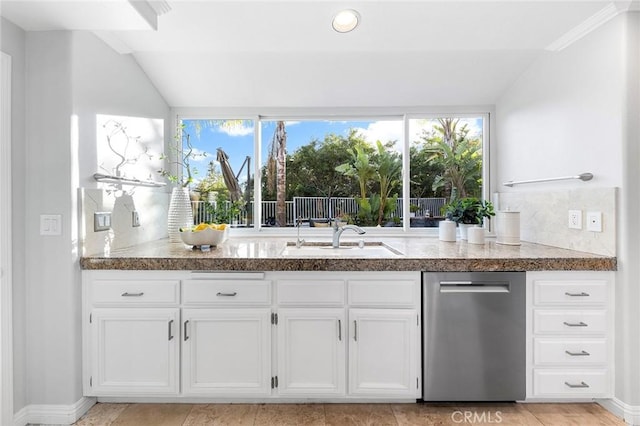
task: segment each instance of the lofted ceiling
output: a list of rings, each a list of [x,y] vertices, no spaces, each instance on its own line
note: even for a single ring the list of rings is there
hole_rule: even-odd
[[[416,0],[412,1],[384,0],[339,1],[305,0],[286,1],[276,0],[182,0],[152,1],[104,0],[62,1],[2,0],[1,15],[28,31],[57,30],[91,30],[120,53],[132,55],[172,107],[241,107],[491,105],[539,56],[554,54],[631,6],[632,1],[560,0]],[[356,9],[361,16],[361,25],[351,33],[340,34],[332,30],[330,18],[343,8]]]

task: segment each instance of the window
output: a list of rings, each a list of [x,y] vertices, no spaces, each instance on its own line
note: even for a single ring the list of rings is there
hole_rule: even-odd
[[[191,149],[194,155],[191,165],[193,176],[192,189],[199,194],[200,200],[194,204],[197,221],[227,220],[235,227],[292,227],[299,220],[302,226],[325,227],[333,220],[367,226],[401,229],[437,227],[443,205],[453,196],[471,196],[483,198],[483,152],[487,121],[486,115],[473,116],[423,116],[333,120],[316,118],[310,119],[264,118],[253,120],[192,120],[184,119],[183,150]],[[219,158],[228,157],[228,168]],[[408,172],[403,174],[403,164],[408,165]],[[260,164],[256,164],[256,156],[260,156]]]

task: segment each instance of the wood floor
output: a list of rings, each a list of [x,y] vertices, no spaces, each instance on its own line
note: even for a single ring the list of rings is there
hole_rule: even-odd
[[[220,425],[236,426],[255,425],[287,425],[298,426],[333,425],[338,426],[361,425],[550,425],[568,426],[607,425],[626,425],[623,421],[596,404],[522,404],[512,403],[490,404],[209,404],[118,404],[98,403],[74,425],[81,426],[183,426]]]

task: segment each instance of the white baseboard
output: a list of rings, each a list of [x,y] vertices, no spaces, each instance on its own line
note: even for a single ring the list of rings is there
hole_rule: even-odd
[[[627,404],[623,402],[616,398],[601,400],[597,400],[596,402],[612,413],[619,417],[623,418],[626,423],[635,426],[640,426],[640,406],[635,406]]]
[[[84,397],[71,405],[30,405],[25,407],[14,415],[14,426],[24,426],[28,424],[49,425],[70,425],[74,423],[92,407],[96,402],[96,398]]]

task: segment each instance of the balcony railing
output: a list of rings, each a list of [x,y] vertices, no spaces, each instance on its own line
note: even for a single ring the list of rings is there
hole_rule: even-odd
[[[295,197],[290,201],[286,201],[286,226],[294,226],[296,218],[301,218],[306,221],[317,219],[324,219],[348,215],[354,217],[358,215],[358,205],[355,198],[347,197]],[[417,207],[416,216],[440,216],[441,209],[446,202],[446,198],[410,198],[409,204]],[[276,201],[261,201],[261,226],[276,226]],[[194,214],[194,223],[211,222],[213,216],[208,212],[204,201],[193,201],[192,205]],[[249,202],[243,211],[230,221],[233,225],[252,226],[253,202]],[[398,197],[395,210],[391,213],[391,218],[403,218],[403,200]],[[230,208],[230,203],[226,201],[226,208]]]

